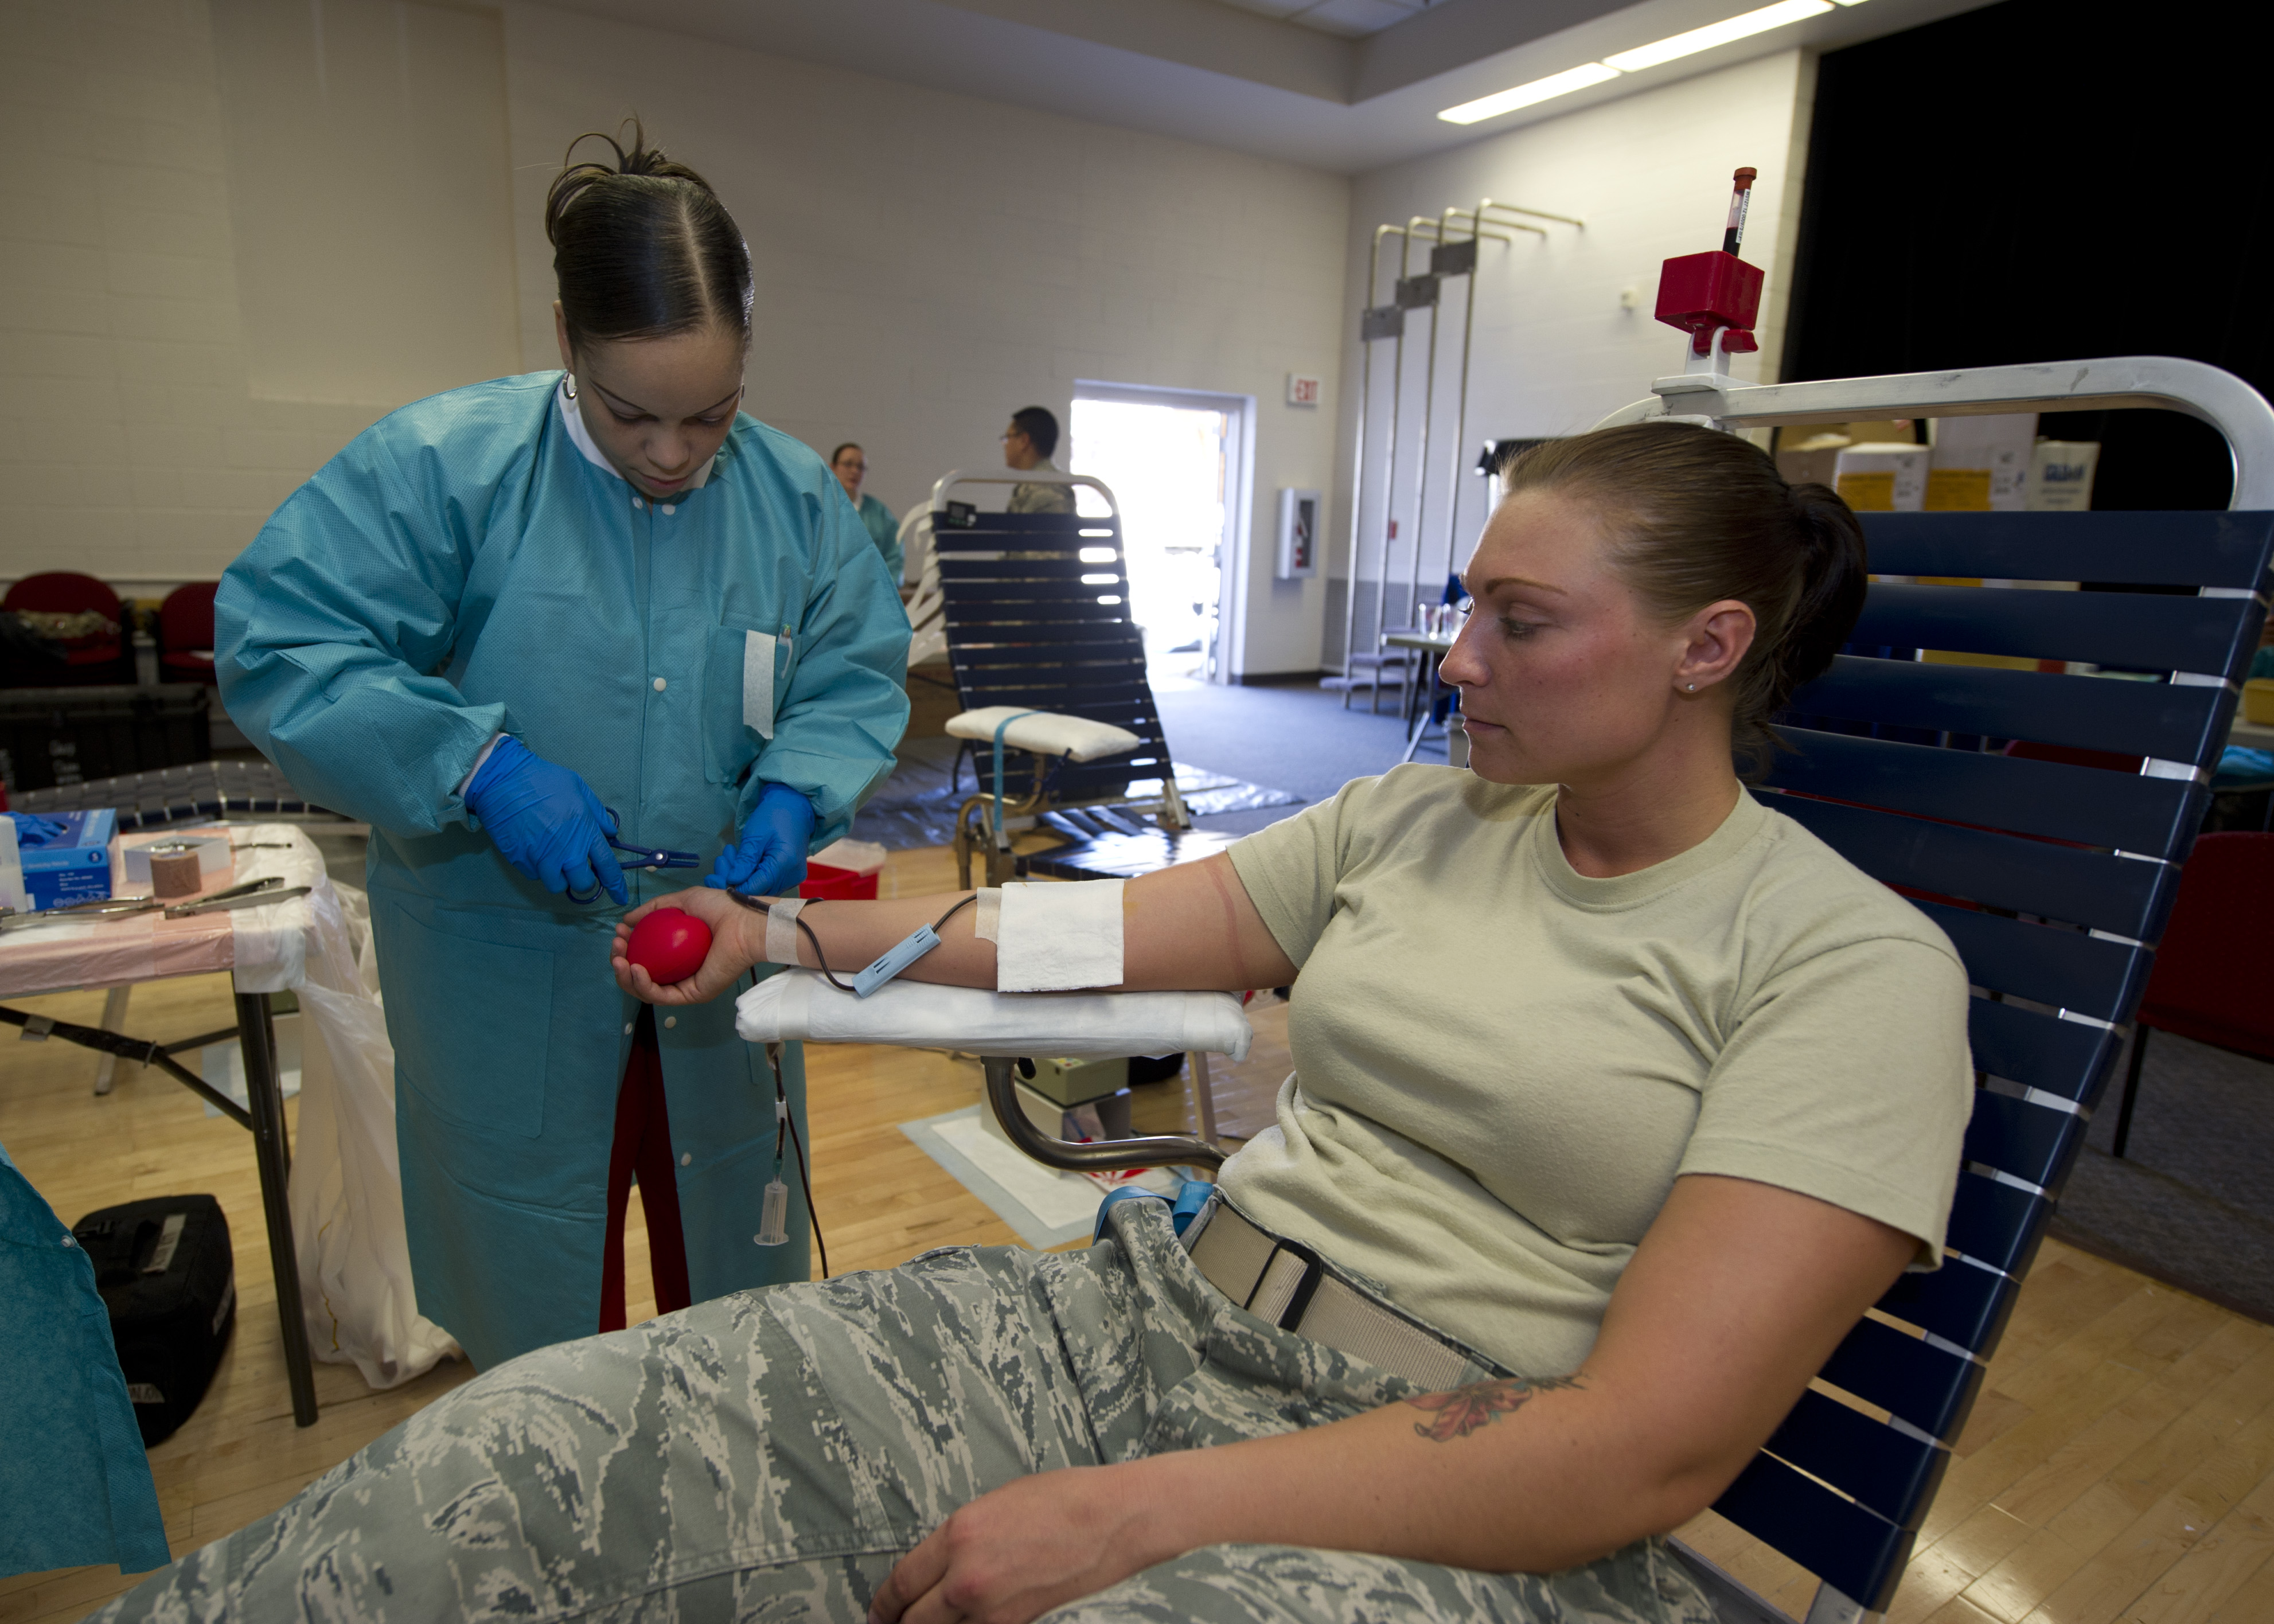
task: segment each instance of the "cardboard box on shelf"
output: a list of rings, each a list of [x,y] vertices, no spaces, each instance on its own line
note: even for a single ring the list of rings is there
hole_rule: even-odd
[[[2090,509],[2099,442],[2036,441],[2027,500],[2028,511],[2083,511]]]
[[[1930,452],[1926,447],[1890,442],[1853,444],[1837,454],[1834,487],[1850,508],[1859,512],[1876,511],[1916,512],[1923,508]]]
[[[2022,511],[2026,507],[2037,417],[2036,413],[1943,418],[1932,423],[1932,444],[1924,506],[1929,511]]]
[[[1779,427],[1771,450],[1781,477],[1790,485],[1814,484],[1834,486],[1839,453],[1856,444],[1910,444],[1914,437],[1914,425],[1909,419]]]

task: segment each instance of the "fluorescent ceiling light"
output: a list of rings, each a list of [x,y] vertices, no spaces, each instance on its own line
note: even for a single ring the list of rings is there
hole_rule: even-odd
[[[1437,116],[1442,120],[1460,124],[1468,124],[1607,81],[1619,76],[1618,70],[1598,62],[1589,64],[1444,110]]]
[[[1833,11],[1832,0],[1780,0],[1775,4],[1624,52],[1605,56],[1603,62],[1622,72],[1632,72]]]
[[[1441,121],[1469,124],[1610,80],[1626,72],[1632,72],[1833,11],[1833,0],[1779,0],[1776,4],[1671,37],[1439,112]],[[1864,0],[1837,0],[1839,6],[1854,6]]]

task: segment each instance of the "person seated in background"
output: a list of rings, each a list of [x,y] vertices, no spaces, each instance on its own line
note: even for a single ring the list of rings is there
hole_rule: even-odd
[[[897,523],[886,504],[862,491],[867,468],[864,449],[855,442],[845,442],[832,451],[830,466],[885,560],[896,585],[903,583],[904,557]]]
[[[1864,596],[1863,532],[1830,490],[1787,485],[1757,447],[1703,428],[1653,423],[1550,443],[1520,463],[1465,575],[1473,602],[1442,668],[1462,692],[1472,771],[1403,765],[1199,861],[1129,881],[1120,900],[1122,989],[1292,988],[1290,1076],[1269,1127],[1224,1164],[1214,1206],[1178,1237],[1165,1202],[1119,1202],[1088,1251],[950,1248],[892,1270],[743,1293],[512,1361],[447,1395],[254,1525],[188,1558],[115,1605],[106,1618],[629,1614],[1009,1620],[1478,1619],[1710,1624],[1712,1609],[1661,1538],[1713,1501],[1754,1455],[1843,1335],[1906,1267],[1938,1264],[1971,1096],[1965,974],[1943,934],[1909,905],[1744,791],[1732,753],[1764,757],[1766,718],[1846,641]],[[727,994],[761,960],[857,966],[941,914],[948,898],[810,904],[795,929],[724,891],[676,894],[714,930],[709,958],[687,981],[659,988],[615,950],[617,980],[644,1001],[678,1007]],[[910,978],[992,988],[1009,906],[983,939],[964,906]],[[1243,1305],[1289,1252],[1337,1283],[1340,1329],[1296,1304],[1269,1320]],[[1382,1364],[1348,1351],[1363,1322]]]
[[[1013,470],[1060,471],[1052,459],[1061,434],[1056,416],[1043,406],[1030,406],[1015,412],[1001,439],[1005,465]],[[1077,511],[1073,487],[1060,484],[1038,482],[1014,485],[1006,512],[1072,514]]]

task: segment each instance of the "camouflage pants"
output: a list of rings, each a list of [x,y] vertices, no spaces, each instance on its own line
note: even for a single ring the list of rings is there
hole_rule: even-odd
[[[546,1348],[511,1361],[456,1390],[325,1475],[278,1512],[180,1560],[97,1615],[105,1620],[542,1620],[862,1619],[870,1596],[900,1556],[957,1507],[1016,1477],[1256,1437],[1338,1419],[1410,1395],[1412,1384],[1249,1316],[1216,1292],[1189,1262],[1159,1202],[1123,1202],[1113,1211],[1114,1237],[1087,1252],[1043,1255],[1010,1248],[939,1251],[892,1271],[736,1294],[625,1331]],[[1709,1607],[1663,1545],[1651,1540],[1588,1566],[1546,1576],[1488,1575],[1412,1561],[1289,1546],[1224,1545],[1191,1552],[1049,1615],[1052,1620],[1555,1620],[1558,1624],[1712,1624]]]

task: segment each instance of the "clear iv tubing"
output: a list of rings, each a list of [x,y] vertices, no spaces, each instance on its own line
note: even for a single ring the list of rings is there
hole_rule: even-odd
[[[794,921],[813,949],[820,972],[832,987],[843,991],[855,992],[855,989],[839,979],[830,967],[818,938],[801,912]],[[962,908],[976,902],[976,891],[960,898],[935,921],[931,928],[936,935]],[[729,890],[728,894],[745,906],[770,916],[772,906],[768,901]]]

